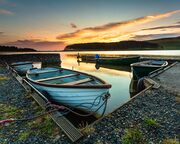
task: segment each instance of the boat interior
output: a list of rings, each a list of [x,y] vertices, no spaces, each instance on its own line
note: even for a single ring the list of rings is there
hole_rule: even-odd
[[[152,60],[148,60],[150,61],[144,61],[132,64],[134,66],[150,66],[151,68],[151,66],[155,67],[159,67],[168,65],[168,62],[166,61],[162,61],[158,60],[160,61]]]
[[[32,72],[28,73],[28,75],[29,78],[36,82],[48,84],[65,85],[94,85],[103,84],[103,83],[94,77],[92,77],[88,75],[69,70],[63,69],[54,68],[50,69],[44,68],[46,69],[34,69],[30,71]]]

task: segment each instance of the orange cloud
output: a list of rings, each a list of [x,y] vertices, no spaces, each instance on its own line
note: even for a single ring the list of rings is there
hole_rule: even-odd
[[[155,15],[147,16],[142,17],[131,20],[120,22],[110,23],[105,25],[94,27],[90,27],[78,30],[74,32],[70,33],[62,34],[56,37],[59,39],[59,40],[69,44],[77,43],[94,42],[109,42],[118,41],[130,38],[130,33],[132,33],[128,31],[128,28],[142,24],[143,24],[157,20],[168,17],[172,16],[172,15],[180,12],[180,10],[175,10],[177,11],[166,12],[168,13],[159,14]]]
[[[34,40],[19,40],[12,42],[5,43],[2,45],[16,46],[22,48],[33,48],[41,51],[52,50],[50,51],[59,50],[63,50],[65,46],[63,42],[55,41],[44,41],[40,40],[36,39],[38,40],[32,39]]]

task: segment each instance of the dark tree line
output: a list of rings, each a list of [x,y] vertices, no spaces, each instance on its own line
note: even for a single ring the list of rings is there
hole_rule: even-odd
[[[31,48],[20,48],[13,46],[1,46],[0,44],[0,52],[30,52],[37,51]]]
[[[150,49],[148,50],[155,49],[162,49],[162,46],[161,46],[156,43],[149,42],[145,41],[123,41],[119,42],[103,43],[87,43],[77,44],[69,45],[65,47],[65,50],[69,51],[80,50],[78,51],[86,50],[90,51],[91,50],[99,50],[101,51],[112,50],[110,51],[115,50],[146,50]]]

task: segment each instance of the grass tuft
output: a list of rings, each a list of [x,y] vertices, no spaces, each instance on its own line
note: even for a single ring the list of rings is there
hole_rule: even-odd
[[[7,80],[9,80],[9,78],[5,76],[0,76],[0,81]]]
[[[31,133],[27,131],[20,133],[19,136],[19,140],[22,141],[26,140],[30,135]]]
[[[95,130],[96,129],[92,126],[88,125],[87,121],[86,123],[83,122],[79,124],[79,128],[81,132],[85,135],[88,135],[94,132]]]
[[[1,108],[0,115],[0,119],[4,119],[8,118],[15,117],[22,112],[22,110],[18,108],[5,104],[0,104],[0,110]]]
[[[144,123],[148,126],[153,128],[157,128],[160,127],[159,123],[154,119],[146,117],[144,119]]]
[[[167,139],[163,140],[162,144],[180,144],[180,140],[179,142],[176,138],[174,139]]]
[[[141,132],[136,128],[127,128],[129,129],[125,129],[125,133],[122,138],[122,143],[125,144],[143,144],[144,142],[143,136]]]

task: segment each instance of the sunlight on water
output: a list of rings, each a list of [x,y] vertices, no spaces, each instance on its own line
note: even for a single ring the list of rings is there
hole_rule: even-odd
[[[140,50],[140,51],[138,50],[136,51],[92,51],[78,52],[81,54],[98,54],[96,53],[100,54],[115,55],[151,55],[158,56],[156,55],[169,56],[180,56],[180,50]],[[78,53],[76,52],[65,52],[67,53],[76,54]]]
[[[112,85],[112,88],[110,89],[111,97],[108,103],[108,107],[106,113],[109,113],[120,106],[126,102],[130,99],[129,88],[131,77],[130,67],[118,66],[104,66],[98,67],[93,63],[78,63],[76,57],[79,52],[80,56],[82,54],[94,54],[111,55],[115,55],[113,56],[120,55],[131,55],[150,56],[148,55],[156,56],[160,56],[158,55],[165,56],[171,56],[179,58],[180,56],[180,50],[156,50],[158,51],[153,50],[150,50],[146,51],[94,51],[76,52],[16,52],[8,53],[10,52],[0,53],[3,54],[30,54],[34,53],[39,54],[50,54],[54,53],[58,54],[59,53],[61,58],[62,62],[61,66],[64,68],[72,69],[88,73],[96,76],[103,79],[104,80]]]
[[[112,69],[101,67],[98,69],[96,69],[95,64],[96,63],[85,63],[83,62],[79,63],[77,62],[77,58],[66,54],[61,54],[61,58],[62,62],[61,66],[64,68],[67,68],[76,70],[88,73],[96,76],[103,79],[104,80],[112,85],[112,87],[110,90],[111,97],[110,97],[107,108],[106,113],[110,113],[111,112],[115,109],[117,108],[130,99],[129,89],[130,79],[131,73],[128,71]]]
[[[104,54],[119,55],[152,55],[156,56],[160,55],[165,56],[180,56],[180,50],[139,50],[135,51],[87,51],[79,52],[80,54]],[[40,53],[44,54],[51,53],[64,53],[71,54],[75,54],[79,53],[76,51],[77,52],[43,52],[40,51],[36,52],[1,52],[1,54],[32,54],[36,53],[40,54]]]

